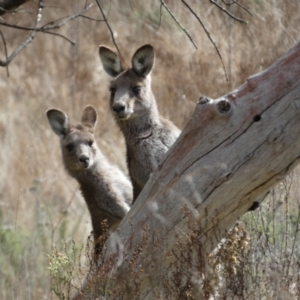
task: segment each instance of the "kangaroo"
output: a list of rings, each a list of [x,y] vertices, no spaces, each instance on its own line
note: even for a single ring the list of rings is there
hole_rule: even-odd
[[[68,116],[62,111],[55,109],[51,109],[47,111],[47,116],[52,130],[60,137],[60,141],[64,165],[68,173],[78,181],[84,198],[86,202],[91,216],[96,254],[100,252],[102,246],[99,246],[101,237],[104,235],[103,221],[106,220],[109,232],[113,231],[129,210],[133,199],[133,194],[131,182],[116,166],[112,165],[99,149],[94,137],[94,132],[97,120],[97,113],[93,106],[87,106],[83,111],[80,125],[70,125]]]
[[[132,68],[126,68],[120,56],[110,49],[104,46],[99,46],[99,54],[105,71],[114,78],[110,84],[110,107],[118,125],[125,137],[127,154],[127,163],[131,179],[133,184],[134,196],[134,202],[148,180],[150,175],[157,167],[162,160],[165,154],[175,141],[180,134],[180,130],[170,121],[160,116],[157,107],[156,101],[151,89],[151,72],[154,66],[155,54],[152,45],[144,45],[137,50],[132,58]]]

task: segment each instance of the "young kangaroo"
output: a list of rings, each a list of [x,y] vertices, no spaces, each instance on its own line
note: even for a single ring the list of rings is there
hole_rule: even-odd
[[[111,164],[99,149],[94,138],[94,132],[97,119],[97,113],[93,106],[87,106],[83,111],[80,125],[70,125],[68,116],[62,111],[55,109],[51,109],[47,111],[47,116],[50,124],[54,132],[60,137],[60,141],[64,165],[69,174],[77,180],[89,210],[92,222],[96,253],[100,251],[99,239],[103,234],[102,222],[106,220],[109,231],[113,231],[129,210],[133,200],[132,190],[132,186],[128,178],[115,166]]]
[[[110,102],[110,106],[114,116],[125,138],[127,151],[127,161],[129,172],[133,184],[134,202],[148,180],[150,175],[156,168],[159,163],[180,134],[180,130],[170,121],[160,116],[157,108],[156,101],[151,89],[151,71],[154,65],[154,48],[150,45],[144,45],[137,50],[132,58],[132,67],[128,69],[125,68],[121,58],[114,52],[110,49],[104,46],[100,46],[99,51],[100,57],[104,68],[107,73],[114,78],[110,84],[110,89],[111,95]]]

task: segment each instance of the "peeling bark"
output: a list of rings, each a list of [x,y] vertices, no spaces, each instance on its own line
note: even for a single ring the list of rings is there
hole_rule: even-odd
[[[175,299],[169,296],[171,286],[175,286],[181,292],[189,285],[193,272],[204,270],[207,257],[238,219],[258,202],[262,201],[264,195],[296,166],[300,157],[300,42],[268,69],[251,77],[239,88],[216,100],[200,99],[191,118],[173,147],[168,152],[164,161],[153,174],[132,208],[120,225],[118,232],[113,234],[106,243],[106,250],[96,269],[98,273],[97,290],[90,288],[97,275],[92,270],[82,290],[83,293],[88,293],[90,298],[103,295],[105,299]],[[81,299],[80,293],[73,299]]]

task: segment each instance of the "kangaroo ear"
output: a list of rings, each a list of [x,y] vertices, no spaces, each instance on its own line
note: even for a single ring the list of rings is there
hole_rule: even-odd
[[[133,56],[132,61],[132,68],[135,72],[144,77],[145,77],[150,73],[153,68],[154,65],[155,55],[153,47],[150,45],[144,45],[137,50]]]
[[[97,122],[97,113],[94,107],[90,105],[87,105],[83,111],[82,117],[81,119],[81,123],[87,126],[94,128]]]
[[[113,51],[107,47],[103,46],[100,46],[99,49],[99,53],[104,69],[110,76],[115,77],[121,73],[124,69],[122,65],[122,61],[120,57]]]
[[[69,127],[69,123],[68,116],[62,111],[55,109],[51,109],[47,111],[47,117],[51,127],[54,132],[59,136],[65,136]]]

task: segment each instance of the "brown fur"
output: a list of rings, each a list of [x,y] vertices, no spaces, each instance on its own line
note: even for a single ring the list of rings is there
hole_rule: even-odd
[[[94,238],[96,244],[104,233],[101,223],[106,220],[107,225],[110,232],[114,230],[129,210],[132,202],[132,186],[128,178],[115,166],[111,164],[99,149],[94,137],[94,131],[97,119],[97,114],[95,110],[92,106],[88,106],[84,109],[80,125],[69,125],[68,117],[64,112],[54,109],[47,111],[47,116],[50,124],[54,132],[60,136],[60,140],[63,159],[65,167],[69,174],[77,180],[90,213],[92,222]]]
[[[107,47],[100,46],[99,52],[105,71],[114,78],[110,84],[110,89],[111,93],[110,104],[111,109],[120,128],[125,138],[127,151],[127,163],[134,190],[134,202],[148,180],[150,175],[156,168],[179,135],[180,131],[171,121],[167,120],[160,116],[157,108],[156,101],[151,89],[151,78],[150,74],[154,64],[154,51],[152,45],[144,45],[136,51],[132,58],[132,69],[125,69],[119,56]]]

